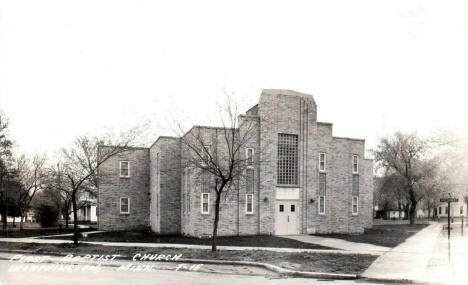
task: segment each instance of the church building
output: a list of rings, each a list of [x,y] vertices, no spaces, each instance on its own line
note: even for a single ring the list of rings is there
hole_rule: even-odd
[[[365,140],[333,136],[331,123],[317,122],[317,106],[312,96],[289,90],[263,90],[258,103],[238,118],[240,122],[249,122],[254,129],[247,143],[243,144],[239,154],[243,156],[248,165],[234,188],[222,199],[218,231],[218,235],[288,235],[326,233],[360,233],[372,226],[373,204],[373,161],[365,158]],[[99,171],[98,208],[98,228],[105,231],[150,229],[159,234],[180,234],[192,236],[210,236],[213,230],[214,208],[216,195],[210,186],[211,180],[198,169],[184,166],[182,161],[186,147],[178,137],[161,136],[148,148],[132,148],[112,157],[102,164]],[[195,126],[184,135],[196,132],[213,141],[208,144],[218,152],[227,151],[220,142],[215,144],[222,129],[215,127]],[[242,134],[244,124],[240,124],[236,131]]]

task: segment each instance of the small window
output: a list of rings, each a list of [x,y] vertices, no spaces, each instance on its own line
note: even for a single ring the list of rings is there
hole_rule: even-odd
[[[128,161],[120,161],[120,177],[130,177],[130,165]]]
[[[295,212],[295,205],[291,205],[290,207],[290,211],[293,212]]]
[[[254,148],[246,148],[246,165],[249,166],[253,166],[254,162]]]
[[[279,212],[284,212],[284,205],[279,205]]]
[[[201,209],[201,213],[204,214],[209,214],[209,194],[207,193],[202,193],[202,201],[201,205],[202,205]]]
[[[253,195],[251,194],[247,194],[246,197],[246,214],[253,214]]]
[[[353,155],[353,173],[358,173],[358,155]]]
[[[460,214],[463,215],[463,206],[460,206]]]
[[[326,153],[320,153],[319,156],[319,171],[324,172],[326,171]]]
[[[320,215],[324,215],[325,213],[325,196],[319,196],[319,213]]]
[[[439,207],[439,215],[442,214],[442,207]]]
[[[358,196],[353,196],[352,199],[352,214],[354,215],[358,215],[358,207],[359,201]]]
[[[121,197],[120,200],[120,213],[123,214],[129,214],[130,212],[130,202],[129,198],[125,197]]]

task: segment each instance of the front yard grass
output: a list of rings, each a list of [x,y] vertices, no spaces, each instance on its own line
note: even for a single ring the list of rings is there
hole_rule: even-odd
[[[116,242],[128,242],[151,243],[189,244],[198,245],[211,245],[211,238],[200,238],[177,235],[159,235],[155,233],[147,231],[122,231],[120,232],[108,232],[98,233],[90,235],[86,238],[82,238],[83,241]],[[298,241],[286,238],[275,236],[258,235],[254,236],[242,236],[218,237],[218,245],[223,246],[234,246],[257,247],[293,248],[314,249],[334,249],[332,248]],[[49,239],[65,239],[69,240],[73,237],[52,237]]]
[[[56,244],[12,243],[0,242],[0,250],[24,250],[33,251],[37,254],[58,254],[62,255],[71,254],[77,255],[96,254],[117,254],[121,255],[122,259],[131,259],[136,253],[145,254],[161,254],[173,256],[177,254],[182,254],[181,258],[188,259],[204,259],[219,260],[242,261],[253,261],[267,263],[293,270],[332,273],[358,274],[367,269],[378,256],[364,255],[350,255],[326,253],[289,253],[258,250],[233,251],[225,250],[214,252],[210,250],[197,249],[173,248],[164,248],[156,249],[133,247],[123,247],[105,246],[86,244],[80,244],[77,248],[72,244]]]
[[[390,225],[374,225],[372,229],[366,229],[364,233],[360,235],[338,234],[328,234],[318,235],[323,237],[336,238],[341,239],[353,242],[366,243],[382,246],[390,247],[394,247],[398,245],[414,234],[426,227],[429,224],[416,224],[412,225],[408,224],[394,224]]]

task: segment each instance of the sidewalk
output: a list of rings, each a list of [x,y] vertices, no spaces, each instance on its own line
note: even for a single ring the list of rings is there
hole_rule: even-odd
[[[404,242],[381,256],[360,276],[362,277],[372,279],[400,281],[410,281],[427,282],[428,273],[426,273],[428,262],[432,258],[434,247],[438,240],[443,225],[438,223],[430,225],[413,236],[409,238]]]
[[[352,242],[340,239],[323,237],[310,235],[297,235],[295,236],[283,236],[281,237],[288,238],[307,243],[309,243],[335,248],[346,251],[358,252],[362,254],[381,255],[389,251],[391,248],[387,247],[374,245],[365,243],[360,243]]]
[[[252,251],[257,250],[261,250],[277,252],[300,253],[306,252],[311,253],[346,254],[352,255],[357,254],[365,254],[378,255],[382,254],[376,251],[367,253],[358,251],[337,249],[336,250],[318,249],[287,248],[259,247],[230,246],[217,246],[217,250],[223,250],[244,251],[248,250]],[[201,249],[211,249],[211,246],[207,245],[178,244],[162,243],[141,243],[119,242],[95,242],[79,241],[82,243],[105,246],[128,247],[155,248],[178,248]],[[0,238],[0,242],[23,243],[55,244],[70,243],[74,241],[68,240],[40,239],[33,237],[31,238]]]

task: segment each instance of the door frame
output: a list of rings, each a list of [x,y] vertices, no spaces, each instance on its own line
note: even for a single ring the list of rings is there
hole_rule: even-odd
[[[275,201],[274,212],[274,234],[277,235],[296,235],[300,233],[299,216],[300,204],[300,200],[296,199],[278,199]],[[290,205],[293,204],[295,205],[296,223],[296,228],[295,233],[279,234],[278,233],[278,229],[279,223],[278,225],[279,217],[278,219],[279,211],[279,205],[284,203],[285,207],[289,214],[290,209]]]

